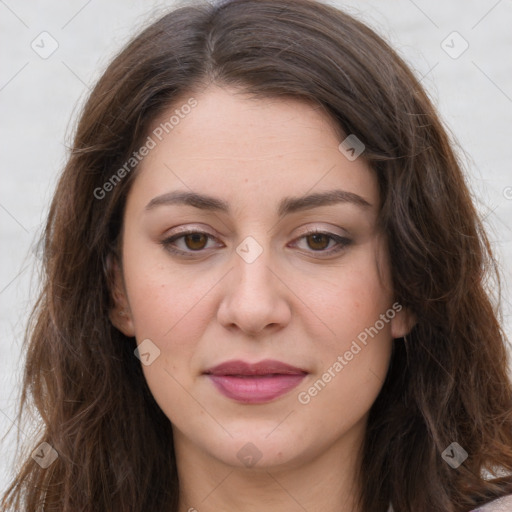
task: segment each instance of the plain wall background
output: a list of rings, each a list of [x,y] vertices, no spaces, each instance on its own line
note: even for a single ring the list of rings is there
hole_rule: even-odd
[[[13,423],[22,367],[21,347],[26,320],[37,289],[35,238],[46,215],[56,179],[64,164],[69,137],[81,105],[90,89],[115,53],[150,19],[154,19],[177,3],[170,1],[73,0],[65,3],[54,0],[17,2],[13,0],[1,0],[0,5],[0,138],[1,142],[0,231],[1,242],[0,281],[0,437]],[[512,279],[512,140],[512,30],[512,0],[454,0],[450,2],[419,0],[330,1],[362,19],[388,40],[422,80],[446,124],[468,156],[466,168],[479,210],[485,218],[492,243],[501,264],[504,280],[503,314],[506,332],[512,337],[511,297]],[[17,428],[16,424],[1,446],[0,471],[0,493],[6,488],[8,479],[13,470],[12,450]],[[32,47],[41,53],[52,49],[52,37],[58,44],[57,51],[43,59]],[[454,59],[467,44],[467,50]],[[25,430],[21,438],[31,435]]]

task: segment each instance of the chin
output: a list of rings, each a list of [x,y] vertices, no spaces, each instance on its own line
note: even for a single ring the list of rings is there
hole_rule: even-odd
[[[240,434],[233,434],[233,438],[227,438],[218,443],[212,444],[212,439],[205,440],[204,448],[216,458],[230,466],[255,470],[283,469],[298,466],[309,458],[312,447],[306,448],[301,440],[302,436],[292,437],[289,432],[272,432],[269,436],[270,431],[265,424],[265,428],[244,428]]]

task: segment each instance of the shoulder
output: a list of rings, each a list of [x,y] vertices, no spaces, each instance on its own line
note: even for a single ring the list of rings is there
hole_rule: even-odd
[[[512,512],[512,494],[507,496],[503,497],[493,501],[472,511],[473,512]]]

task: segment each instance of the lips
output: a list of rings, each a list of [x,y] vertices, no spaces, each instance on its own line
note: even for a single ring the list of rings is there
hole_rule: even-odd
[[[276,360],[266,360],[253,364],[238,360],[234,360],[222,363],[204,372],[206,376],[210,379],[220,393],[229,398],[242,403],[253,404],[269,402],[276,399],[297,386],[309,372]]]

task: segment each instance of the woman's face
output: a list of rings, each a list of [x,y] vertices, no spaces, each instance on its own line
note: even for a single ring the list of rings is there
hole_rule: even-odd
[[[144,374],[153,396],[172,424],[177,454],[194,453],[234,466],[290,467],[328,453],[355,450],[363,435],[367,414],[382,386],[390,359],[393,338],[407,333],[407,313],[392,297],[385,239],[377,230],[379,199],[376,177],[362,158],[339,150],[341,140],[329,118],[318,108],[299,100],[249,99],[229,89],[212,87],[193,98],[185,97],[154,123],[142,162],[127,199],[122,240],[122,271],[117,270],[117,305],[110,318],[127,336],[136,336]]]

